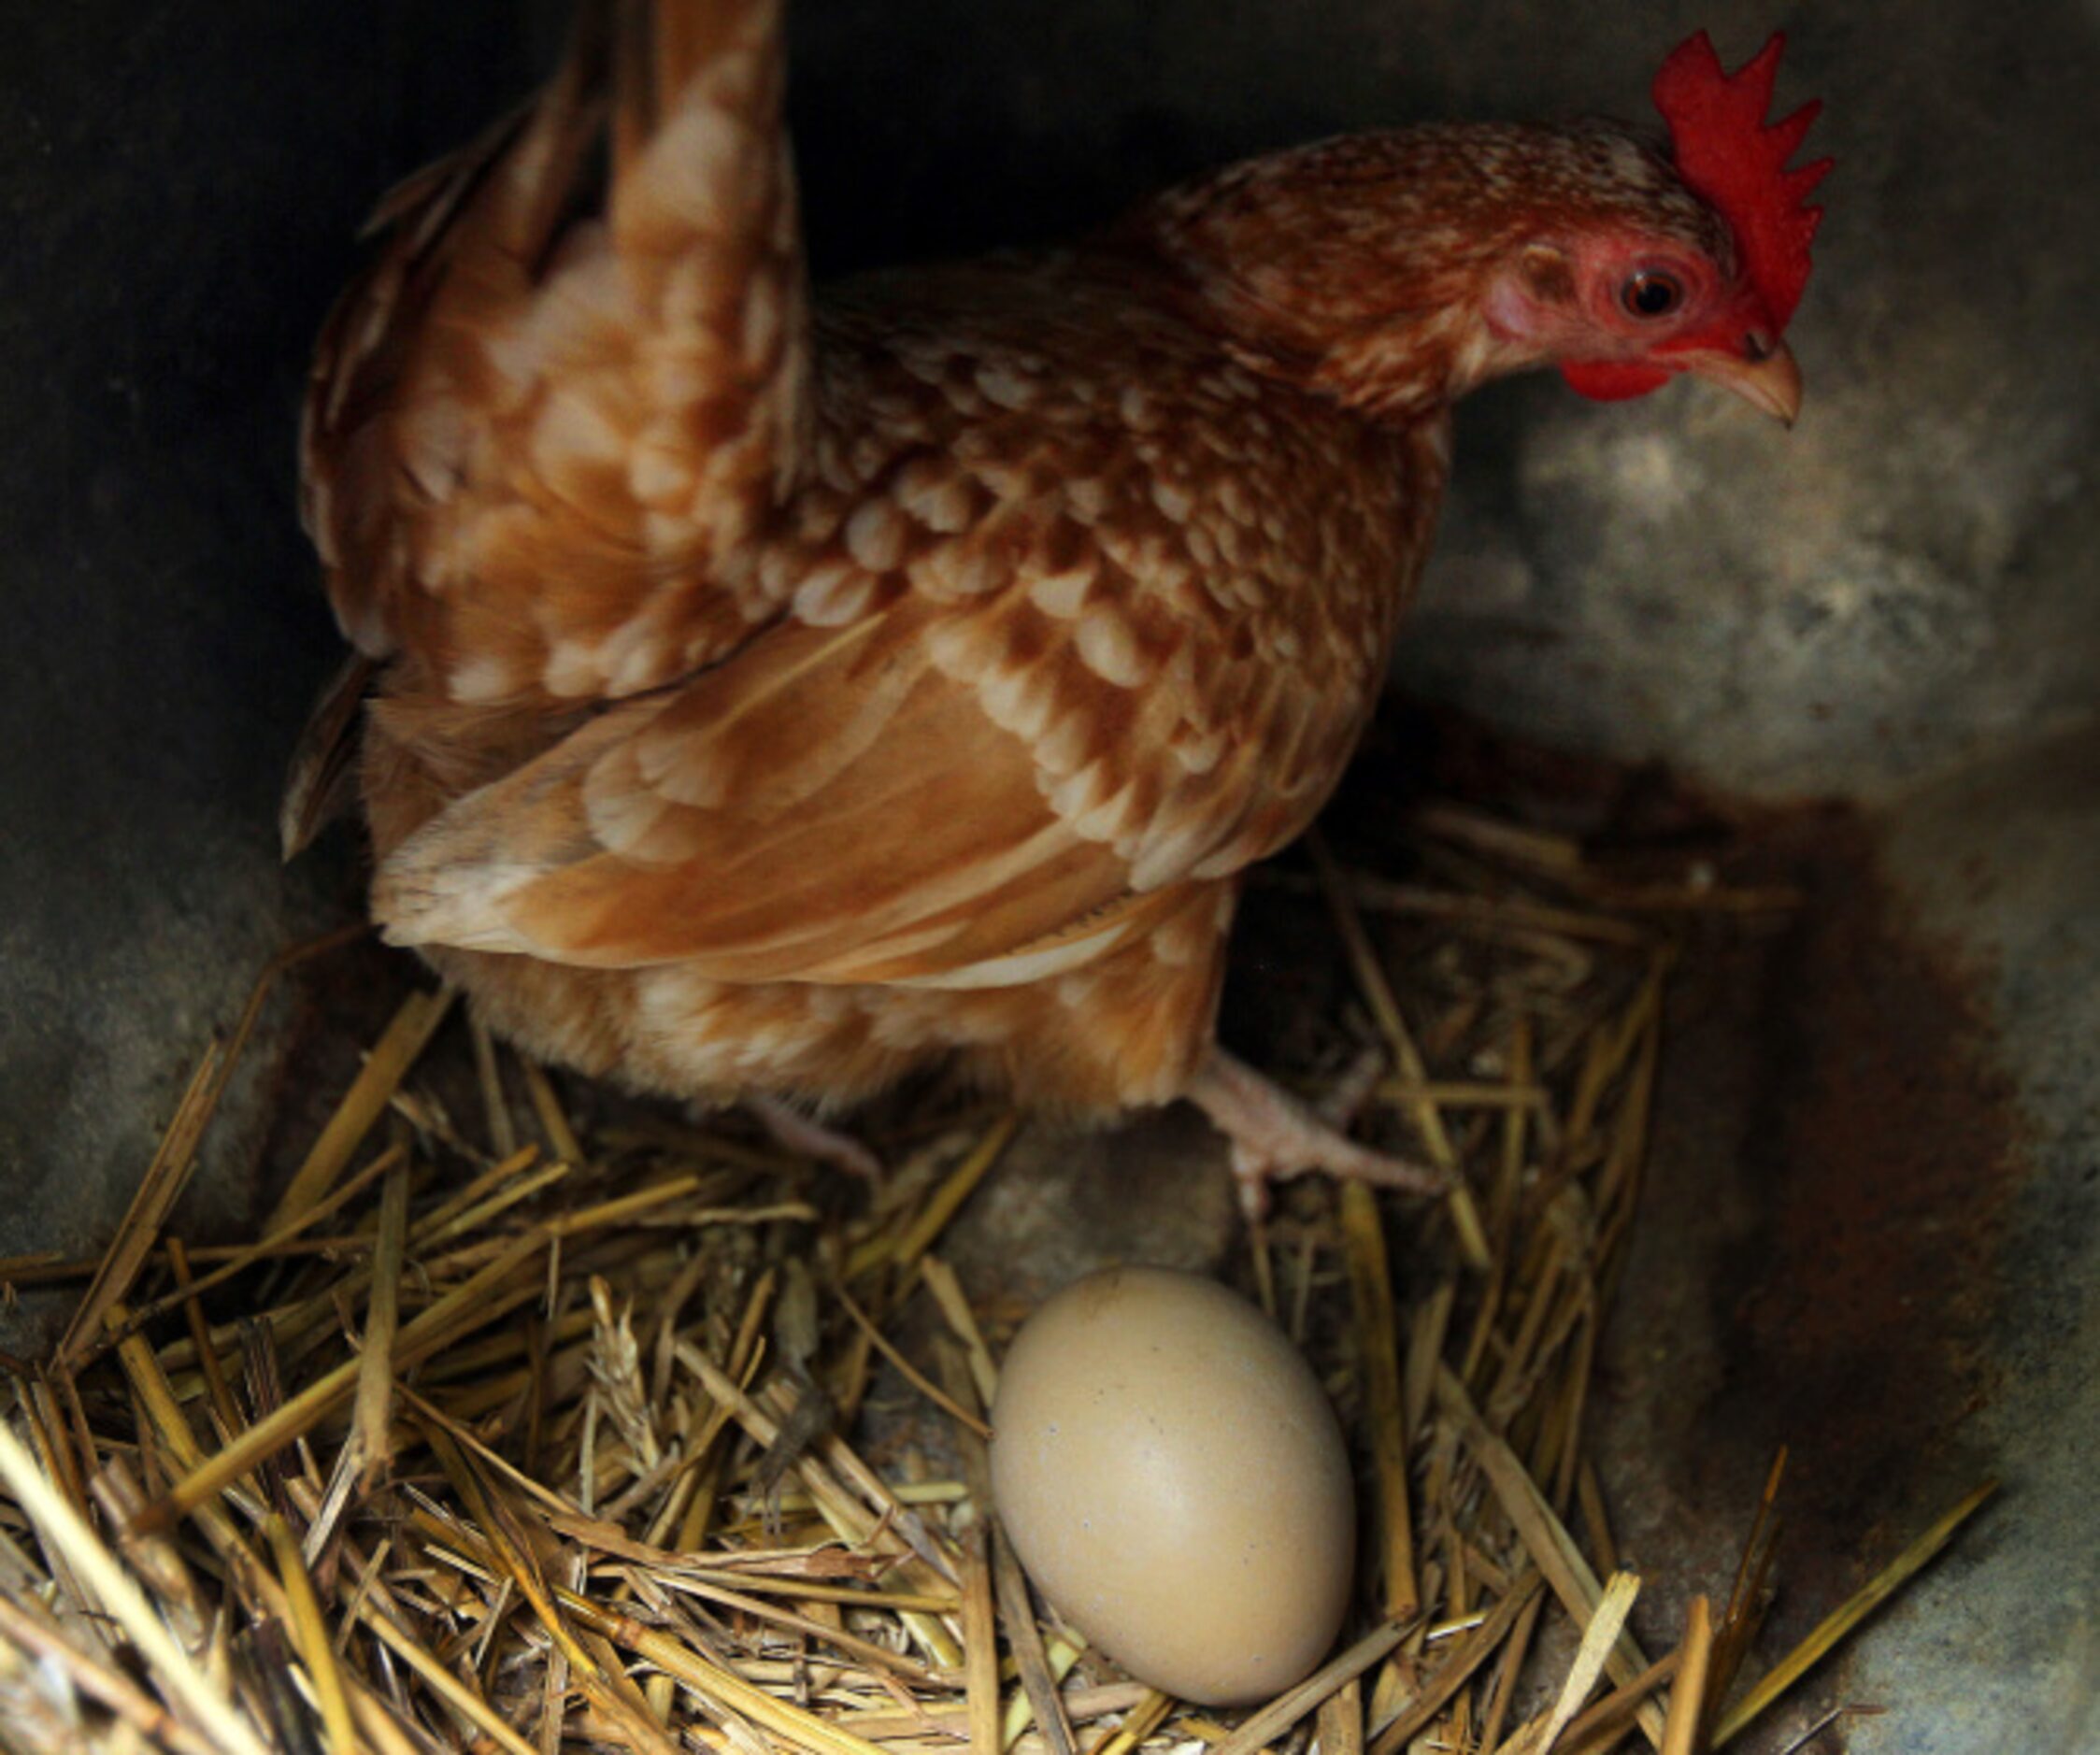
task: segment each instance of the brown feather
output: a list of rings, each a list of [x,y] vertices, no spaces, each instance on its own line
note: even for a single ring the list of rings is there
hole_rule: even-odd
[[[807,316],[792,174],[779,116],[781,88],[775,4],[705,7],[720,29],[697,33],[686,7],[665,4],[659,34],[678,85],[629,73],[614,101],[604,9],[584,7],[568,56],[536,105],[389,197],[384,243],[324,328],[309,392],[304,444],[305,510],[344,631],[372,657],[414,649],[452,698],[489,705],[620,696],[661,685],[729,646],[779,606],[755,586],[727,584],[749,540],[795,479],[809,413]],[[583,178],[608,124],[621,150],[608,212],[595,211]]]

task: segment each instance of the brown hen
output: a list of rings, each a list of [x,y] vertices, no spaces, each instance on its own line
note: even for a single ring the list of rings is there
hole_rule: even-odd
[[[1688,370],[1791,420],[1799,382],[1779,336],[1807,272],[1808,174],[1781,171],[1807,121],[1761,128],[1777,47],[1729,83],[1700,37],[1678,54],[1709,115],[1672,114],[1678,164],[1625,129],[1447,126],[1359,136],[1244,164],[1170,193],[1076,249],[863,278],[809,298],[785,135],[779,0],[585,7],[564,64],[536,103],[387,198],[376,259],[337,305],[319,345],[304,429],[305,516],[356,661],[315,716],[287,802],[287,844],[309,835],[367,684],[361,786],[376,859],[375,918],[469,992],[489,1024],[536,1055],[689,1098],[849,1105],[934,1060],[1029,1103],[1093,1116],[1191,1096],[1232,1136],[1243,1177],[1321,1167],[1423,1188],[1428,1176],[1325,1131],[1213,1042],[1227,935],[1243,873],[1308,825],[1363,732],[1445,487],[1450,404],[1489,376],[1553,362],[1592,395],[1631,395]]]

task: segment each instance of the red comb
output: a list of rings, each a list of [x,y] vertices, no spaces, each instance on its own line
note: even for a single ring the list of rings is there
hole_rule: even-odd
[[[1810,270],[1809,247],[1823,211],[1805,205],[1806,198],[1833,167],[1828,157],[1790,172],[1785,165],[1803,142],[1821,106],[1811,101],[1778,122],[1765,123],[1784,40],[1777,32],[1754,59],[1732,78],[1724,73],[1708,36],[1702,30],[1672,51],[1650,88],[1653,101],[1670,127],[1678,170],[1684,183],[1724,217],[1733,230],[1748,278],[1776,325],[1783,328],[1798,303]]]
[[[1764,124],[1785,37],[1777,32],[1753,60],[1733,78],[1724,73],[1707,33],[1701,31],[1679,46],[1666,59],[1651,87],[1652,99],[1669,125],[1681,181],[1728,221],[1747,276],[1777,330],[1783,330],[1798,303],[1810,271],[1809,247],[1823,210],[1803,204],[1835,163],[1827,157],[1793,171],[1785,167],[1821,110],[1821,101],[1808,103],[1777,123]],[[1595,400],[1620,400],[1644,394],[1669,381],[1669,371],[1640,362],[1564,362],[1562,373],[1571,386]]]

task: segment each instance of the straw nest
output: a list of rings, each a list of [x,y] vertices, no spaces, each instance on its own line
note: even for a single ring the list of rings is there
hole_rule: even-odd
[[[1638,1580],[1617,1566],[1608,1512],[1584,1445],[1593,1360],[1636,1217],[1674,923],[1691,914],[1787,906],[1787,896],[1610,883],[1570,843],[1453,809],[1422,815],[1430,884],[1404,889],[1344,871],[1315,843],[1312,866],[1271,880],[1324,895],[1361,1004],[1325,1025],[1332,1070],[1307,1094],[1462,1175],[1445,1207],[1387,1214],[1364,1189],[1297,1184],[1234,1270],[1308,1351],[1358,1447],[1368,1514],[1356,1617],[1331,1663],[1273,1704],[1230,1723],[1130,1681],[1031,1598],[987,1504],[983,1442],[1001,1345],[1021,1311],[971,1301],[941,1257],[944,1231],[1015,1133],[1011,1116],[907,1106],[882,1118],[893,1175],[873,1192],[735,1135],[638,1106],[579,1137],[553,1083],[464,1025],[440,1034],[451,996],[416,992],[375,1042],[252,1244],[187,1250],[165,1225],[269,985],[299,958],[335,953],[343,935],[279,959],[232,1039],[206,1052],[117,1237],[99,1263],[0,1263],[7,1286],[86,1284],[63,1339],[40,1363],[10,1362],[13,1414],[0,1424],[0,1744],[33,1751],[306,1752],[790,1750],[809,1755],[985,1751],[1585,1751],[1644,1744],[1674,1755],[1727,1745],[1982,1503],[1981,1487],[1753,1686],[1742,1682],[1766,1590],[1772,1506],[1747,1507],[1744,1564],[1718,1608],[1699,1596],[1670,1649],[1644,1652],[1627,1629]],[[423,1080],[435,1056],[472,1052],[479,1114],[450,1114]],[[1396,1300],[1388,1235],[1436,1265]]]

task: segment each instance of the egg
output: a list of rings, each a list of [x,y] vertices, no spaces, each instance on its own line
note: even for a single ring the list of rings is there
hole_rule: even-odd
[[[1098,1272],[1051,1296],[1020,1329],[1002,1368],[993,1417],[992,1479],[997,1511],[1023,1566],[1058,1614],[1141,1680],[1183,1700],[1223,1706],[1265,1699],[1305,1677],[1334,1644],[1349,1601],[1355,1541],[1354,1488],[1342,1432],[1318,1380],[1284,1334],[1244,1298],[1200,1276],[1146,1266]]]

